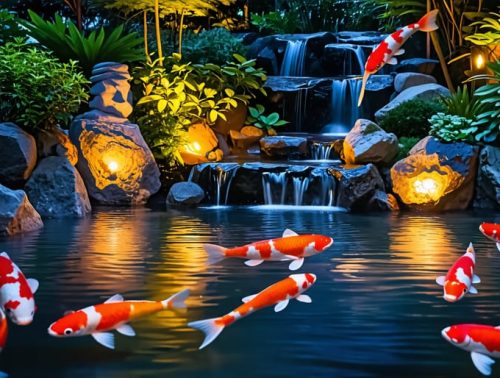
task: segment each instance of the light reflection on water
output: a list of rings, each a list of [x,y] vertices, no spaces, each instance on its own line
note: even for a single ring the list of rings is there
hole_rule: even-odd
[[[357,215],[337,212],[227,208],[158,212],[142,209],[121,209],[103,210],[84,220],[49,220],[42,232],[0,240],[0,250],[6,250],[29,277],[36,277],[41,283],[37,298],[39,311],[32,326],[22,328],[12,326],[8,346],[0,357],[0,368],[15,377],[155,377],[167,374],[177,377],[231,377],[238,376],[279,377],[303,376],[346,377],[470,377],[478,375],[466,353],[452,347],[442,340],[439,331],[449,324],[463,322],[498,324],[500,275],[500,256],[495,246],[481,235],[477,228],[481,221],[500,221],[500,214],[452,213],[443,215],[385,214]],[[294,302],[283,312],[275,313],[270,309],[263,310],[229,328],[208,349],[197,351],[203,335],[186,327],[186,322],[224,314],[239,305],[242,297],[255,293],[289,274],[286,262],[266,263],[254,268],[245,267],[241,260],[229,260],[207,268],[202,244],[207,242],[230,246],[279,236],[286,227],[298,231],[332,235],[336,241],[329,251],[308,259],[300,271],[318,274],[318,281],[309,293],[313,300],[311,305]],[[117,335],[117,351],[108,351],[89,338],[56,339],[47,335],[46,328],[65,311],[101,302],[115,293],[121,293],[128,299],[163,299],[186,287],[192,288],[187,311],[161,313],[132,323],[138,335],[132,338]],[[462,254],[471,240],[477,251],[477,273],[482,279],[477,296],[468,296],[457,304],[444,303],[441,290],[435,283],[435,276],[444,274],[454,260]]]

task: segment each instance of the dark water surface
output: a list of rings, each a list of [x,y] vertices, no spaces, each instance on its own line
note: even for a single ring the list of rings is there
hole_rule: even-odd
[[[440,335],[440,329],[453,323],[472,322],[500,325],[500,251],[477,230],[481,221],[500,221],[499,213],[451,213],[443,215],[389,214],[356,215],[345,213],[302,211],[277,211],[229,208],[158,212],[142,209],[101,210],[84,220],[48,220],[42,232],[0,240],[0,251],[6,250],[28,277],[36,278],[41,282],[36,298],[39,309],[33,324],[27,327],[11,325],[7,347],[0,357],[0,368],[14,377],[393,377],[479,377],[467,353],[448,344]],[[300,272],[316,273],[319,281],[307,292],[313,299],[312,305],[294,301],[282,312],[276,313],[270,308],[260,311],[224,330],[215,342],[202,351],[197,350],[204,335],[187,327],[186,322],[223,315],[240,305],[242,297],[255,293],[290,274],[287,262],[269,262],[253,268],[246,267],[241,260],[228,260],[207,268],[202,243],[207,242],[230,246],[279,236],[286,226],[300,233],[319,233],[334,236],[334,246],[322,254],[307,259]],[[131,323],[138,334],[132,338],[116,334],[116,351],[109,350],[96,343],[90,336],[64,339],[53,338],[47,334],[47,326],[66,312],[102,302],[117,292],[127,299],[163,299],[186,287],[193,289],[186,311],[178,313],[167,311]],[[435,282],[465,250],[471,240],[477,252],[477,273],[482,279],[477,296],[468,295],[458,303],[450,304],[441,299],[442,292]],[[500,376],[500,364],[493,366],[493,375]]]

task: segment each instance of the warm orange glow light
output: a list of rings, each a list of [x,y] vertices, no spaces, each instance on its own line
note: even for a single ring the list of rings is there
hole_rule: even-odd
[[[427,195],[434,196],[437,192],[437,184],[435,180],[431,178],[425,178],[427,179],[420,180],[416,180],[413,184],[416,193],[423,194],[429,194]]]
[[[198,152],[201,151],[201,147],[199,143],[195,141],[195,142],[192,143],[193,149]]]
[[[109,170],[113,173],[117,171],[119,167],[117,162],[115,161],[110,161],[108,164],[108,166]]]
[[[485,62],[484,58],[482,54],[478,54],[475,61],[476,66],[476,70],[477,68],[478,70],[483,68],[485,64]]]

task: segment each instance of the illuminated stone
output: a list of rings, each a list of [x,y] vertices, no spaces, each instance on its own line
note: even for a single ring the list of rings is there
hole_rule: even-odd
[[[260,139],[260,148],[263,153],[269,157],[275,158],[298,157],[306,156],[308,152],[307,147],[307,139],[302,137],[276,136],[268,136]]]
[[[218,148],[218,140],[212,129],[203,123],[198,123],[190,126],[184,137],[184,144],[179,151],[182,158],[185,164],[191,165],[213,161],[220,161],[223,156],[223,152]]]
[[[37,230],[43,227],[43,223],[40,216],[30,203],[25,192],[21,190],[12,190],[0,184],[0,235],[11,235],[23,232],[27,232]]]

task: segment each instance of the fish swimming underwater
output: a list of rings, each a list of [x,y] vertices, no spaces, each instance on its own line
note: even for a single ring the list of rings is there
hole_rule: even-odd
[[[492,366],[495,362],[491,357],[500,358],[500,326],[495,327],[486,325],[472,324],[460,324],[451,326],[444,328],[441,332],[442,336],[453,345],[470,352],[472,360],[476,368],[484,375],[490,375],[492,371]]]
[[[397,59],[393,56],[398,56],[404,54],[405,50],[400,47],[414,34],[419,31],[430,32],[439,29],[435,21],[439,10],[433,10],[425,14],[418,22],[406,26],[394,32],[387,37],[377,46],[374,49],[366,61],[364,73],[362,80],[362,86],[358,101],[358,108],[361,104],[363,99],[367,81],[370,75],[374,74],[382,68],[386,64],[394,65],[397,64]]]
[[[444,296],[442,297],[449,302],[455,302],[459,300],[468,292],[472,294],[477,294],[477,289],[472,285],[475,283],[480,283],[480,278],[474,274],[475,262],[475,252],[472,243],[470,243],[465,254],[460,257],[449,270],[446,276],[441,276],[437,277],[436,282],[443,287]]]
[[[268,307],[273,306],[275,312],[281,311],[287,307],[290,299],[296,299],[301,302],[308,303],[312,302],[311,298],[307,295],[301,294],[312,286],[316,280],[315,274],[306,273],[304,274],[294,274],[268,287],[259,293],[243,298],[244,304],[224,316],[188,323],[188,326],[201,331],[205,333],[205,338],[199,349],[201,349],[212,343],[222,331],[226,327],[258,310]]]
[[[479,230],[489,239],[495,242],[498,250],[500,251],[500,224],[488,223],[483,223],[479,226]]]
[[[244,263],[248,266],[256,266],[265,261],[292,261],[288,268],[291,270],[298,270],[302,265],[305,258],[322,252],[333,244],[333,239],[327,236],[314,234],[309,234],[299,235],[293,231],[286,229],[283,233],[283,237],[274,239],[260,241],[242,246],[231,248],[225,248],[217,245],[209,244],[202,245],[208,254],[208,264],[216,263],[226,258],[239,258],[248,260]]]
[[[7,253],[3,252],[0,255],[0,306],[4,309],[7,316],[17,325],[27,325],[32,322],[36,307],[35,306],[34,293],[37,291],[39,284],[36,279],[26,279],[22,272],[10,258]]]
[[[186,289],[162,301],[124,301],[123,297],[119,294],[114,295],[105,302],[94,306],[90,306],[80,310],[69,313],[50,325],[48,329],[49,334],[56,337],[70,337],[91,335],[97,342],[110,349],[114,349],[114,337],[113,333],[107,331],[115,330],[124,335],[129,336],[135,336],[135,332],[131,326],[127,323],[132,320],[164,310],[178,308],[185,308],[185,300],[189,294],[189,290]]]

